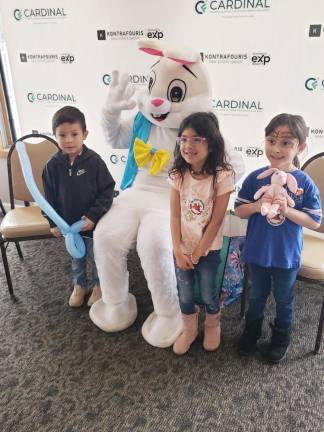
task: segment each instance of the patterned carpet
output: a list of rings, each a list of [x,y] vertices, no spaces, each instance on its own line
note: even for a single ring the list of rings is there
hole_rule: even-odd
[[[223,313],[223,338],[221,347],[217,353],[207,353],[202,350],[200,339],[195,342],[188,355],[178,359],[170,349],[155,349],[144,341],[140,333],[142,323],[152,309],[151,300],[135,253],[130,255],[131,289],[138,301],[139,316],[132,328],[120,333],[107,334],[96,328],[89,319],[87,306],[74,310],[68,307],[67,300],[70,291],[69,260],[61,240],[48,240],[37,242],[27,242],[22,244],[25,261],[21,264],[13,244],[8,247],[15,291],[20,302],[13,305],[7,292],[2,263],[0,263],[0,416],[1,432],[92,432],[139,431],[162,432],[166,431],[281,432],[324,432],[323,354],[315,356],[309,353],[313,348],[323,288],[315,285],[300,285],[297,290],[294,340],[287,360],[281,366],[270,366],[256,356],[250,359],[242,359],[235,353],[235,344],[243,323],[238,319],[239,304],[232,305]],[[270,335],[266,324],[263,339]]]

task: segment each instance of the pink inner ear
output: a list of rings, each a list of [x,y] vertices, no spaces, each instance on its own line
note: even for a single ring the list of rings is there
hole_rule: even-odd
[[[139,47],[141,48],[138,48],[148,54],[158,56],[163,57],[163,52],[159,50],[152,48]]]
[[[195,61],[189,61],[175,58],[171,57],[168,57],[169,59],[181,64],[188,65],[194,64],[198,62]]]
[[[287,177],[287,186],[291,192],[293,192],[295,195],[298,189],[298,185],[296,180],[295,177],[290,174],[288,174]]]

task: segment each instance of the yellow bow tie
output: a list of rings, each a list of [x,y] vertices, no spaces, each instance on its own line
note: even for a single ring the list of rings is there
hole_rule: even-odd
[[[134,156],[136,163],[138,167],[144,167],[151,159],[150,170],[150,174],[154,176],[155,175],[161,172],[161,171],[171,158],[171,155],[169,151],[164,149],[158,150],[151,147],[139,138],[136,138],[134,142]]]

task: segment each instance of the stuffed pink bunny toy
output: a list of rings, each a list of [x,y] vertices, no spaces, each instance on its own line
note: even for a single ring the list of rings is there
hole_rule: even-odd
[[[263,201],[261,207],[261,213],[264,217],[266,215],[269,222],[279,214],[279,206],[278,200],[283,198],[287,200],[288,206],[292,207],[296,206],[294,200],[288,195],[287,190],[283,187],[286,183],[288,188],[293,194],[298,194],[299,190],[295,177],[292,175],[276,168],[269,168],[257,176],[258,180],[271,175],[271,184],[263,186],[255,193],[254,198],[256,200],[263,196]]]

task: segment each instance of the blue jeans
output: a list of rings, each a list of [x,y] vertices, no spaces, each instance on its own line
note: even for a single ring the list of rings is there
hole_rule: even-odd
[[[247,320],[255,320],[262,319],[267,299],[271,291],[271,284],[273,287],[273,293],[276,305],[276,311],[275,326],[281,329],[288,329],[291,327],[293,319],[294,299],[294,290],[298,269],[265,268],[254,264],[249,264],[249,277],[251,282],[251,286],[249,304],[249,308],[246,317]]]
[[[88,286],[92,289],[94,285],[99,284],[99,280],[96,265],[94,260],[93,247],[93,238],[83,237],[86,249],[85,257],[78,259],[72,258],[72,273],[73,285],[77,284],[84,288]],[[87,270],[86,272],[87,262],[90,266],[90,270],[87,277]]]
[[[194,269],[184,271],[180,269],[175,265],[175,269],[177,281],[177,286],[179,297],[180,309],[183,314],[191,314],[195,312],[194,290],[195,282],[195,275],[198,277],[202,302],[206,307],[207,312],[210,314],[217,314],[220,308],[219,303],[219,294],[216,288],[216,277],[218,266],[220,262],[220,250],[209,251],[208,256],[202,256]]]

